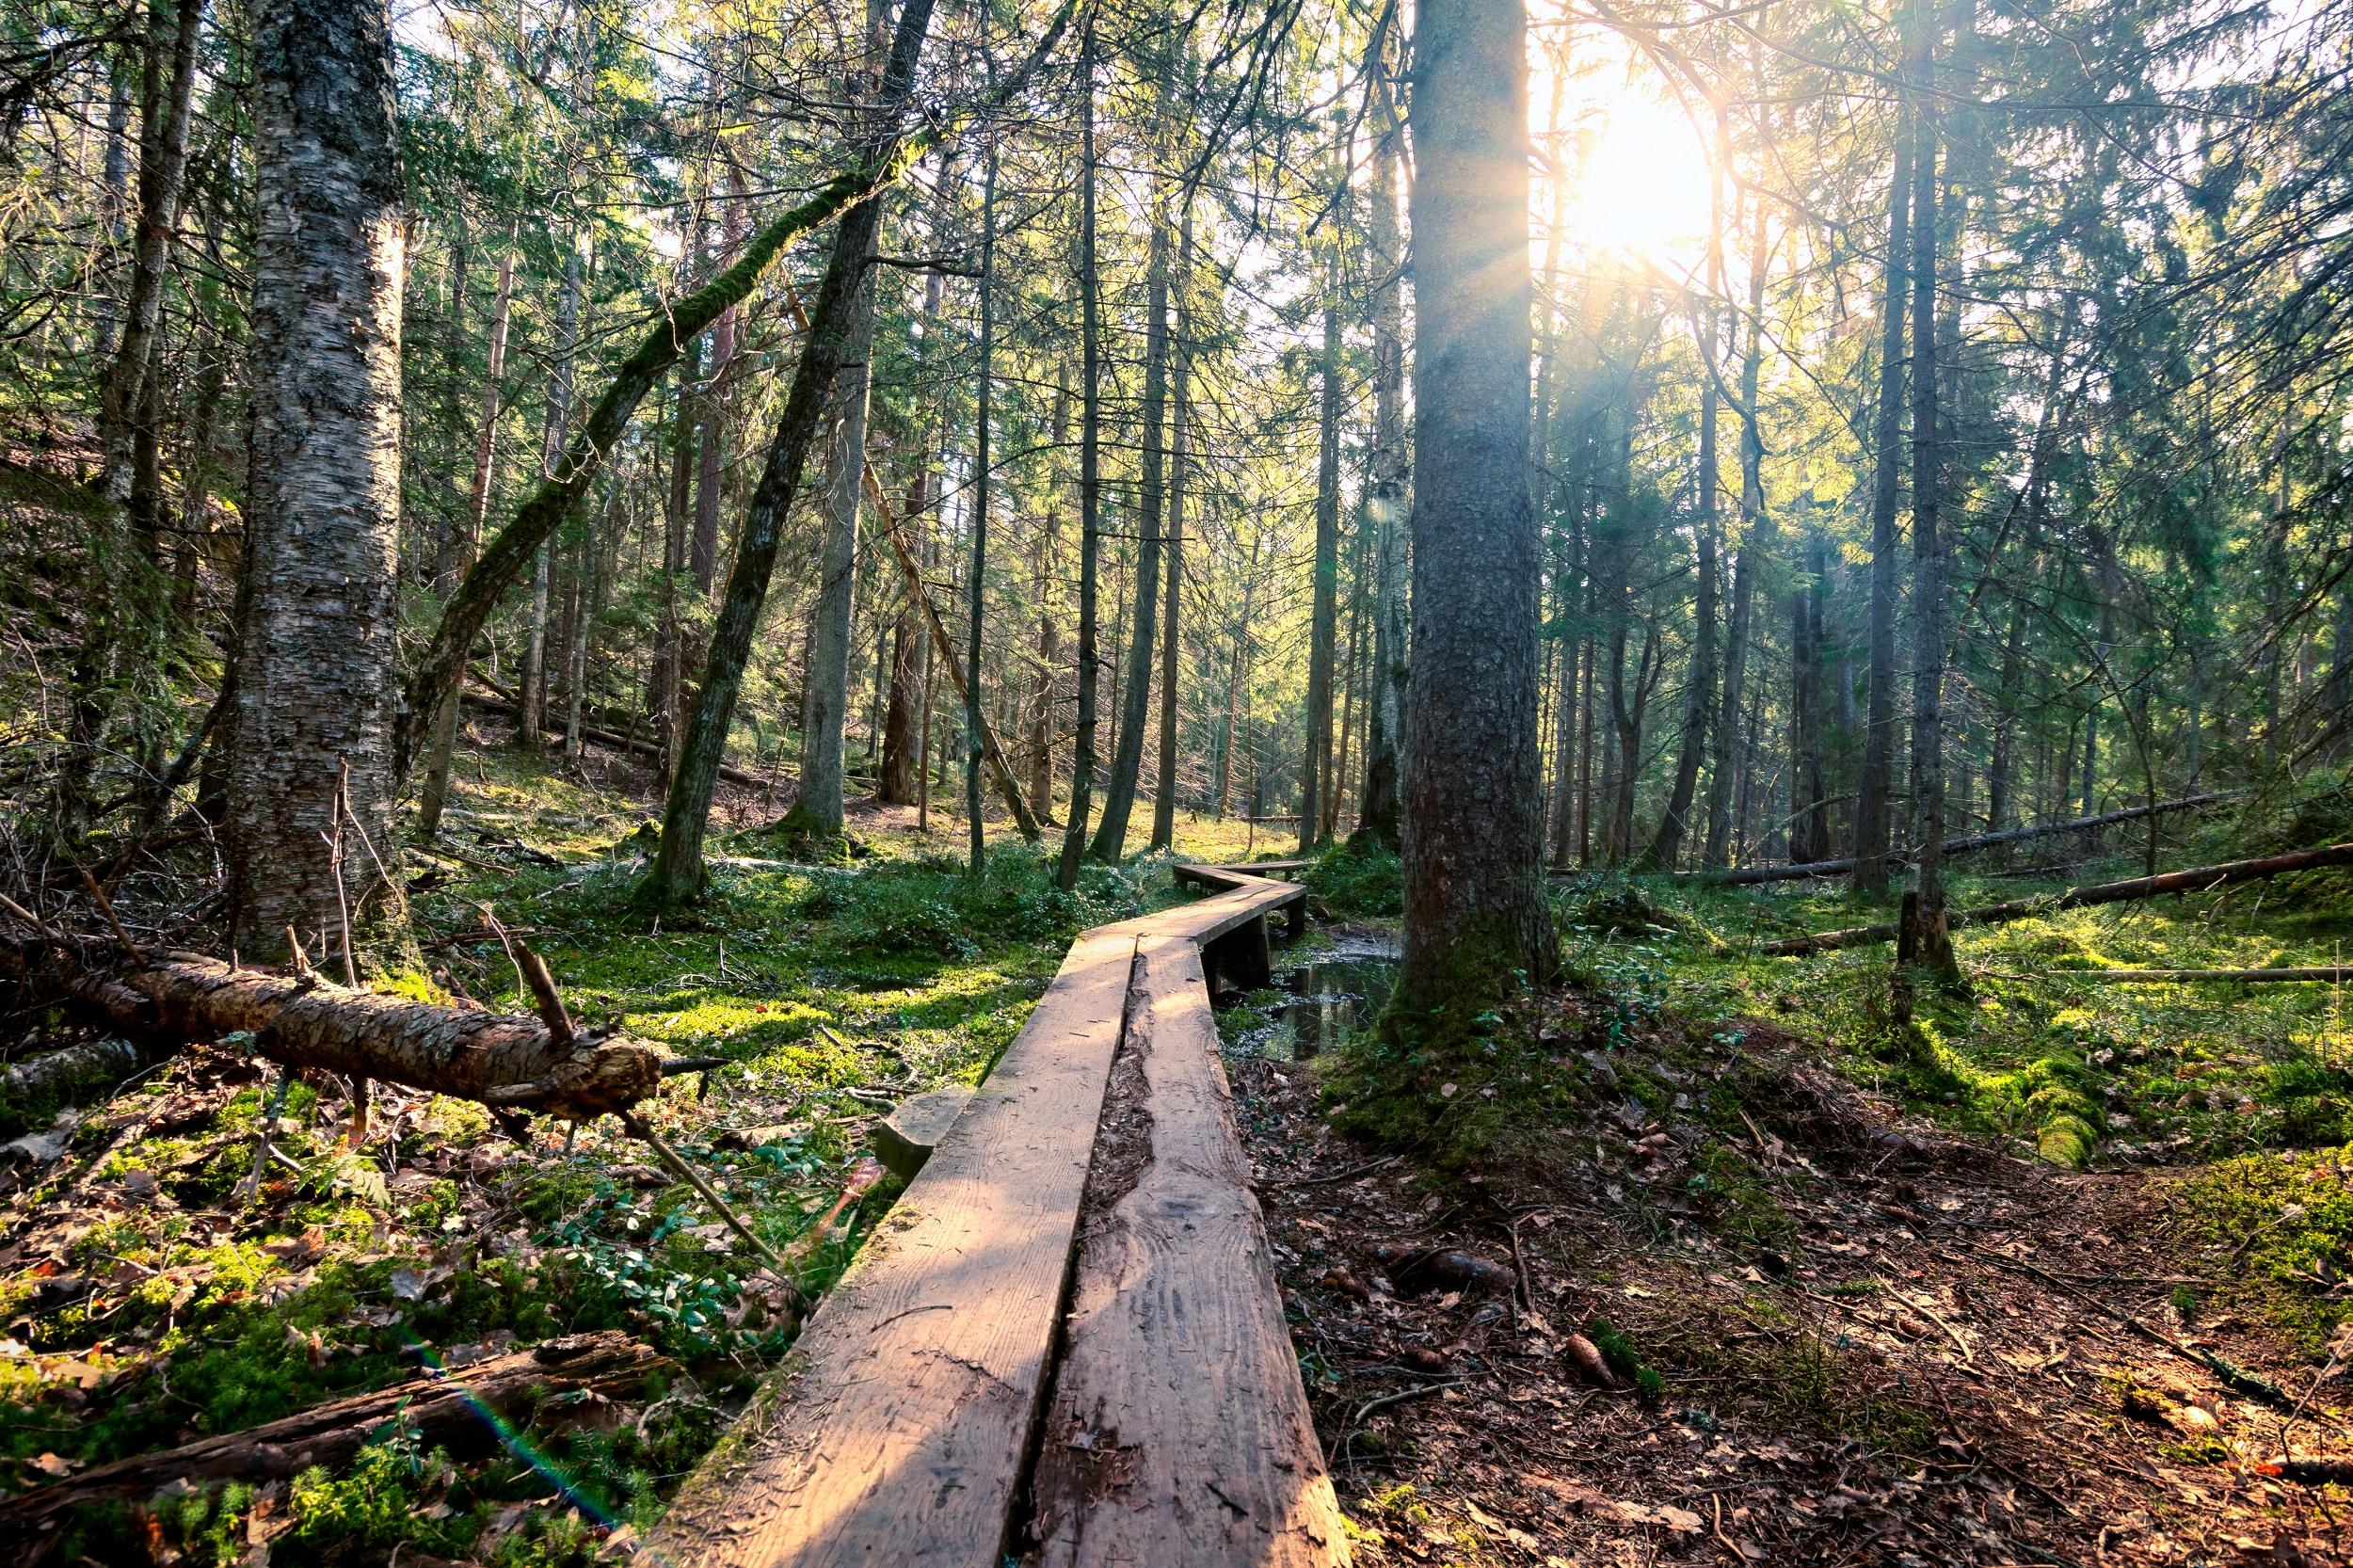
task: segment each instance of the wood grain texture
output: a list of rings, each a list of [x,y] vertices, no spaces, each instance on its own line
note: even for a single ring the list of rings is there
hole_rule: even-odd
[[[1281,1544],[1322,1530],[1337,1551],[1341,1540],[1281,1319],[1245,1168],[1225,1115],[1197,948],[1305,897],[1299,887],[1220,871],[1212,897],[1080,935],[1027,1024],[731,1435],[702,1465],[647,1545],[667,1568],[831,1568],[850,1564],[952,1564],[997,1568],[1029,1517],[1024,1506],[1071,1276],[1071,1262],[1140,941],[1185,966],[1193,1056],[1209,1082],[1188,1078],[1171,1090],[1194,1101],[1172,1125],[1192,1125],[1211,1106],[1226,1152],[1200,1176],[1211,1205],[1248,1215],[1206,1234],[1202,1267],[1218,1275],[1241,1268],[1218,1311],[1247,1326],[1253,1350],[1246,1372],[1215,1356],[1216,1376],[1234,1380],[1218,1407],[1237,1423],[1224,1441],[1274,1456],[1291,1452],[1265,1433],[1303,1435],[1309,1459],[1296,1526],[1254,1512],[1252,1529]],[[1228,1555],[1201,1561],[1330,1562],[1333,1557]],[[1255,1272],[1229,1256],[1244,1231],[1257,1250]]]
[[[1115,926],[1082,936],[1005,1057],[809,1324],[769,1395],[683,1489],[678,1505],[648,1543],[657,1560],[681,1568],[730,1565],[957,1564],[994,1568],[1003,1543],[1046,1377],[1096,1121],[1126,1002],[1136,934]]]
[[[1075,1294],[1033,1486],[1041,1564],[1055,1568],[1323,1568],[1349,1559],[1340,1513],[1321,1452],[1281,1309],[1264,1226],[1234,1124],[1199,953],[1190,939],[1147,935],[1139,946],[1136,993],[1079,1244]]]

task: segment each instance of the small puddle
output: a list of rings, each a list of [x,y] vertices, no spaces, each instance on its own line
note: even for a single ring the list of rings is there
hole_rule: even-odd
[[[1228,1044],[1234,1053],[1289,1062],[1305,1062],[1339,1044],[1381,1010],[1394,986],[1400,953],[1393,940],[1376,936],[1348,936],[1274,972],[1274,1000],[1260,993],[1257,1005],[1242,1004],[1262,1021],[1244,1027]]]

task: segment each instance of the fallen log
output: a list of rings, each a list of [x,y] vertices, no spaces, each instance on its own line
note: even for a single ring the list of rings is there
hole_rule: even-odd
[[[584,723],[580,732],[584,740],[616,750],[659,761],[663,749],[658,744]],[[487,692],[468,692],[463,695],[463,701],[504,717],[514,717],[518,711],[510,696],[493,688]],[[722,762],[718,776],[725,781],[746,787],[764,788],[769,781],[757,774]],[[560,738],[563,732],[557,725],[545,726],[546,735]]]
[[[105,964],[91,962],[71,945],[42,939],[7,950],[5,976],[35,1005],[68,1004],[128,1036],[159,1037],[172,1046],[248,1034],[255,1053],[290,1067],[321,1068],[509,1108],[582,1120],[627,1109],[657,1092],[665,1058],[658,1048],[606,1028],[572,1032],[544,1012],[537,1017],[467,1010],[335,985],[313,974],[289,976],[231,966],[200,954],[178,952]]]
[[[2324,966],[2295,968],[2123,968],[2046,971],[2045,978],[2106,982],[2158,984],[2244,984],[2331,982],[2340,983],[2353,979],[2353,966]]]
[[[147,1055],[130,1041],[108,1037],[70,1046],[11,1064],[0,1078],[0,1103],[11,1103],[61,1085],[105,1078],[110,1081],[129,1075],[142,1065]]]
[[[2206,793],[2063,821],[1996,832],[1950,838],[1942,842],[1941,853],[1948,856],[2070,832],[2088,832],[2159,814],[2205,807],[2232,799],[2238,792]],[[1854,859],[1850,858],[1689,873],[1689,879],[1713,886],[1739,886],[1819,877],[1844,876],[1853,870]],[[1899,848],[1888,854],[1890,867],[1908,866],[1918,851]]]
[[[424,1446],[485,1445],[495,1432],[484,1412],[510,1419],[553,1396],[588,1394],[609,1398],[633,1393],[666,1359],[616,1330],[560,1338],[455,1371],[429,1365],[419,1376],[389,1388],[344,1399],[246,1431],[205,1437],[174,1448],[119,1461],[0,1501],[0,1535],[21,1539],[64,1512],[104,1500],[142,1497],[171,1482],[259,1481],[289,1477],[313,1465],[340,1467],[389,1422],[420,1431]]]
[[[2353,841],[2323,847],[2167,872],[2158,875],[2070,888],[2057,895],[2009,901],[1950,913],[1949,927],[2005,923],[2060,909],[2138,900],[2172,893],[2186,893],[2302,871],[2353,864]],[[1876,923],[1763,943],[1757,950],[1763,955],[1801,955],[1891,941],[1898,936],[1898,926],[1893,923]]]

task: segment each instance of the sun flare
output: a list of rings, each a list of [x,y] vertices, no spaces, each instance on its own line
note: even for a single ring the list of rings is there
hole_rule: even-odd
[[[1678,104],[1660,101],[1629,83],[1613,91],[1597,91],[1563,120],[1578,131],[1563,140],[1561,218],[1565,243],[1589,250],[1624,250],[1662,264],[1693,264],[1708,232],[1711,175],[1701,131]]]

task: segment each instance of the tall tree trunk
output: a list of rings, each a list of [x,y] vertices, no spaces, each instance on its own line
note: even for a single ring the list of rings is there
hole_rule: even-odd
[[[1865,719],[1864,756],[1857,799],[1851,889],[1858,897],[1882,893],[1887,886],[1887,851],[1891,848],[1897,643],[1897,515],[1900,499],[1905,358],[1905,315],[1913,138],[1908,119],[1897,130],[1890,189],[1889,221],[1881,338],[1879,402],[1873,438],[1875,469],[1871,508],[1871,558],[1868,609],[1868,696]]]
[[[1791,732],[1788,859],[1803,864],[1830,856],[1830,838],[1824,798],[1822,681],[1824,672],[1822,596],[1830,590],[1826,547],[1818,525],[1813,521],[1811,494],[1801,502],[1804,555],[1791,596],[1792,683],[1790,700]]]
[[[1028,758],[1031,807],[1041,822],[1048,820],[1052,813],[1056,715],[1055,711],[1061,652],[1061,631],[1051,590],[1058,574],[1061,511],[1056,500],[1042,508],[1032,571],[1032,591],[1038,618],[1035,682],[1030,705]],[[1058,456],[1066,450],[1069,431],[1069,393],[1066,364],[1058,367],[1049,427],[1051,445],[1058,457],[1053,469],[1057,479],[1062,472]]]
[[[810,317],[802,354],[759,483],[743,523],[741,538],[713,631],[679,766],[668,793],[659,852],[646,893],[658,905],[697,896],[703,881],[702,842],[731,719],[778,552],[782,520],[799,490],[808,452],[838,371],[864,358],[861,296],[882,216],[882,194],[860,200],[843,215]],[[887,164],[900,148],[899,116],[912,81],[932,10],[932,0],[904,0],[861,162],[872,167]],[[803,798],[808,799],[808,741],[805,736]]]
[[[922,699],[923,649],[928,640],[912,587],[904,590],[904,603],[892,620],[888,639],[888,680],[876,786],[877,799],[889,805],[909,805],[915,802],[915,776],[920,747],[918,714]],[[929,503],[928,445],[918,443],[915,471],[906,491],[905,517],[913,526],[925,526],[921,520]]]
[[[568,245],[557,312],[539,472],[543,482],[557,479],[564,459],[571,410],[583,272],[582,259],[576,233]],[[556,541],[552,537],[541,546],[535,559],[531,610],[523,660],[518,678],[518,723],[512,741],[519,749],[539,750],[546,727],[546,648],[552,571]]]
[[[1152,664],[1157,641],[1165,503],[1170,218],[1167,174],[1155,174],[1146,269],[1146,310],[1139,536],[1125,675],[1119,695],[1120,717],[1101,819],[1088,850],[1098,860],[1115,862],[1122,858],[1138,785],[1153,693]]]
[[[927,734],[918,713],[925,706],[924,684],[929,669],[929,635],[916,584],[910,582],[891,631],[890,682],[876,793],[885,804],[917,804],[916,775],[922,765]],[[932,441],[920,435],[913,442],[913,472],[908,481],[903,519],[909,526],[930,530],[924,512],[932,504]],[[918,328],[918,364],[930,367],[941,332],[944,276],[935,268],[926,273],[921,315]],[[944,248],[951,204],[952,161],[944,156],[936,189],[937,206],[932,220],[935,246]]]
[[[982,776],[984,760],[982,702],[986,559],[992,488],[991,427],[994,336],[994,275],[998,156],[993,137],[986,152],[983,189],[983,224],[979,292],[980,320],[972,498],[971,555],[968,579],[966,706],[966,801],[968,823],[969,869],[975,877],[982,875],[985,863]]]
[[[471,484],[468,488],[464,525],[457,535],[447,572],[461,579],[473,555],[488,511],[511,313],[515,256],[511,247],[501,256],[487,349],[487,371],[476,428]],[[459,717],[456,689],[453,687],[434,720],[421,792],[418,834],[429,842],[437,836],[448,797],[448,781]]]
[[[1518,973],[1540,978],[1552,969],[1556,945],[1542,886],[1536,683],[1541,543],[1529,488],[1530,322],[1526,22],[1520,0],[1423,0],[1417,40],[1415,233],[1417,330],[1413,543],[1415,638],[1404,757],[1404,948],[1392,1016],[1435,1020],[1440,1029],[1467,1030]]]
[[[1305,715],[1305,750],[1302,765],[1300,839],[1302,853],[1310,853],[1331,840],[1334,811],[1325,791],[1332,766],[1340,508],[1339,441],[1340,392],[1339,245],[1335,241],[1326,258],[1319,405],[1319,456],[1315,509],[1309,657]],[[1335,201],[1345,201],[1344,184]]]
[[[1764,345],[1762,328],[1767,246],[1766,222],[1761,200],[1752,206],[1748,267],[1748,346],[1742,361],[1739,408],[1742,539],[1730,588],[1715,765],[1709,778],[1703,864],[1711,870],[1729,865],[1733,778],[1739,771],[1731,761],[1753,738],[1740,724],[1756,576],[1774,548],[1774,522],[1765,504],[1762,481],[1763,448],[1758,402]]]
[[[1929,107],[1936,24],[1933,0],[1911,0],[1908,73],[1917,94],[1912,111],[1914,136],[1912,241],[1912,408],[1913,585],[1912,655],[1913,673],[1911,786],[1915,883],[1904,904],[1907,923],[1898,956],[1943,984],[1958,984],[1961,974],[1950,938],[1942,873],[1946,789],[1943,690],[1945,677],[1947,624],[1941,510],[1945,481],[1942,435],[1938,424],[1937,256],[1939,191],[1937,134]]]
[[[1081,328],[1080,542],[1077,646],[1077,712],[1071,794],[1056,884],[1065,891],[1075,888],[1086,840],[1096,757],[1097,702],[1097,580],[1099,561],[1100,440],[1099,285],[1096,250],[1096,34],[1093,9],[1084,24],[1080,68],[1086,83],[1081,104],[1080,208],[1079,275]]]
[[[1373,281],[1371,305],[1373,423],[1365,515],[1372,529],[1376,573],[1372,676],[1369,705],[1364,773],[1354,840],[1393,850],[1400,840],[1400,744],[1408,680],[1407,530],[1409,459],[1404,416],[1404,348],[1402,305],[1402,253],[1399,230],[1397,170],[1401,130],[1385,80],[1390,50],[1385,38],[1367,88],[1374,96],[1377,136],[1373,146],[1367,239]]]
[[[1636,871],[1673,869],[1678,861],[1717,704],[1721,476],[1718,447],[1719,403],[1714,370],[1717,360],[1717,331],[1713,302],[1704,306],[1698,346],[1710,370],[1702,379],[1696,479],[1698,513],[1694,522],[1696,583],[1692,651],[1686,688],[1678,757],[1666,807],[1655,835],[1632,864]]]
[[[289,928],[309,945],[343,926],[400,928],[406,909],[374,867],[394,862],[392,725],[400,488],[398,402],[403,260],[402,188],[390,18],[383,5],[334,0],[262,0],[253,12],[252,70],[258,193],[252,301],[252,480],[247,506],[246,613],[239,638],[229,782],[230,937],[244,958],[271,960],[284,953]]]
[[[1177,774],[1178,688],[1186,469],[1189,453],[1189,403],[1190,339],[1186,297],[1193,236],[1191,186],[1183,194],[1173,273],[1173,330],[1170,403],[1173,431],[1166,486],[1164,568],[1165,587],[1161,634],[1158,762],[1150,848],[1172,848]]]
[[[689,550],[689,566],[698,593],[708,598],[713,586],[719,556],[719,526],[724,499],[728,398],[735,358],[739,306],[729,304],[712,325],[699,406],[698,468],[694,528]],[[723,231],[728,258],[738,256],[744,242],[744,206],[742,171],[730,164],[731,193],[723,205]]]
[[[108,499],[124,507],[135,534],[152,549],[160,521],[160,492],[136,484],[134,450],[138,411],[150,392],[150,369],[180,202],[203,0],[150,0],[149,32],[144,46],[140,150],[131,282],[120,316],[120,330],[102,390],[100,430],[104,468],[103,488]]]
[[[785,837],[826,847],[843,835],[843,750],[855,607],[857,529],[862,497],[870,381],[868,371],[876,314],[872,262],[880,228],[878,219],[868,227],[865,256],[845,312],[841,366],[834,381],[835,407],[806,699],[807,717],[797,797],[779,826]]]
[[[1251,620],[1257,580],[1257,540],[1254,539],[1250,561],[1243,579],[1243,590],[1234,628],[1220,744],[1215,795],[1215,815],[1220,822],[1226,818],[1233,782],[1233,759],[1241,714],[1241,700],[1246,677]]]

